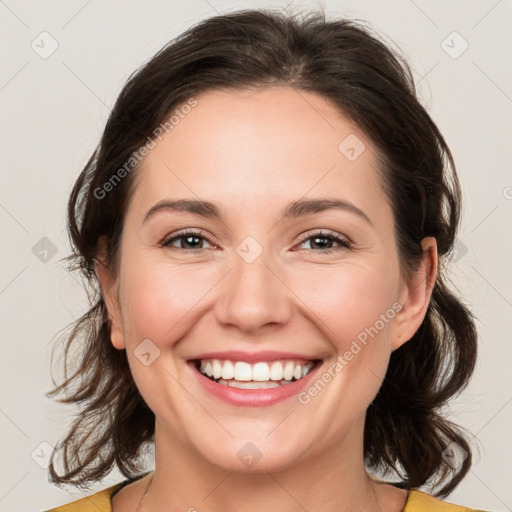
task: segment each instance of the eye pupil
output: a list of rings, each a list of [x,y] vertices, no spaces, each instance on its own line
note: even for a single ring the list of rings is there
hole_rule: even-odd
[[[314,245],[322,247],[326,247],[326,244],[333,241],[327,237],[321,236],[323,237],[314,237],[313,240],[314,241]],[[318,243],[318,240],[322,240],[326,242],[324,243]]]
[[[198,245],[200,244],[200,238],[201,237],[195,236],[185,236],[187,237],[182,237],[182,240],[186,240],[186,244],[189,244],[194,247]],[[199,241],[199,243],[197,244],[198,243],[194,244],[189,241],[194,240]],[[181,248],[186,248],[184,247],[183,247],[183,243]]]

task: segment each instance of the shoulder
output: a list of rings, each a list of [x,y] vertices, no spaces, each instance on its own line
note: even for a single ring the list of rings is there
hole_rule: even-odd
[[[148,471],[137,476],[125,480],[96,493],[92,495],[52,509],[42,512],[89,512],[93,510],[96,512],[112,512],[112,497],[122,488],[148,475],[152,471]]]
[[[407,501],[403,512],[487,512],[485,511],[473,509],[449,503],[445,501],[442,501],[427,493],[417,490],[410,490]]]
[[[86,512],[92,510],[92,509],[98,512],[111,512],[111,498],[115,492],[123,486],[125,482],[122,482],[105,489],[90,496],[74,501],[73,502],[44,512]]]
[[[116,493],[126,486],[141,479],[152,472],[149,471],[132,478],[130,478],[116,484],[94,494],[61,506],[45,511],[43,512],[89,512],[93,510],[96,512],[112,512],[112,498]]]

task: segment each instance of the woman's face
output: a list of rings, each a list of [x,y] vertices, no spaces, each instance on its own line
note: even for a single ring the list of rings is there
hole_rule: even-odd
[[[411,337],[421,324],[430,297],[424,274],[412,283],[400,280],[392,211],[379,181],[375,149],[359,128],[347,120],[324,97],[286,87],[275,87],[255,92],[209,91],[195,98],[198,104],[158,141],[143,162],[125,218],[116,281],[109,284],[103,271],[100,277],[113,320],[112,342],[118,349],[125,349],[137,387],[156,417],[157,443],[175,442],[212,463],[229,470],[272,471],[344,447],[360,453],[365,412],[382,383],[391,352]],[[202,376],[194,361],[202,358],[204,369],[221,373],[235,388]],[[292,371],[300,377],[315,360],[320,360],[306,376],[284,385],[280,382]],[[165,203],[186,200],[193,207],[176,209]],[[349,206],[325,208],[327,199]],[[209,202],[217,208],[215,213],[198,202]],[[239,389],[262,386],[269,389]]]

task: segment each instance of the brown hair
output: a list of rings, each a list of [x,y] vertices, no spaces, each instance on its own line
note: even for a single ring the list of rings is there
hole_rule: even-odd
[[[107,239],[108,263],[114,275],[124,217],[139,165],[127,171],[126,164],[170,113],[199,93],[213,89],[247,89],[282,85],[313,92],[331,100],[341,112],[361,128],[377,148],[384,188],[394,212],[397,248],[402,272],[410,277],[418,267],[422,253],[421,240],[430,235],[438,241],[439,269],[428,310],[422,325],[408,342],[392,353],[384,383],[368,409],[364,435],[365,461],[370,468],[395,471],[401,481],[394,484],[403,488],[416,488],[434,479],[434,486],[444,485],[435,495],[444,497],[458,485],[471,466],[471,451],[463,429],[442,416],[439,409],[466,387],[475,366],[477,335],[472,314],[445,284],[444,263],[452,251],[460,219],[461,193],[452,156],[442,135],[417,98],[411,71],[401,56],[362,23],[351,20],[326,21],[324,13],[285,15],[276,11],[244,10],[203,20],[170,42],[129,78],[114,105],[99,143],[74,185],[68,204],[68,227],[73,250],[70,269],[81,271],[91,292],[91,309],[73,324],[65,348],[65,380],[47,395],[67,391],[67,397],[58,401],[79,404],[80,412],[69,432],[53,454],[49,470],[52,482],[80,485],[100,480],[117,465],[122,474],[131,478],[141,471],[139,456],[154,440],[154,414],[144,402],[132,378],[125,351],[115,350],[110,341],[110,322],[94,269],[100,237]],[[458,468],[452,468],[441,455],[450,443],[468,456]],[[53,455],[63,448],[64,474],[56,474]],[[68,375],[72,342],[78,343],[77,367]],[[112,183],[107,194],[104,183]]]

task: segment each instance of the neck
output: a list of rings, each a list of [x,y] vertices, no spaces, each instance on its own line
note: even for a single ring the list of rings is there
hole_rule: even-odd
[[[319,453],[299,456],[293,464],[283,468],[260,467],[260,471],[236,471],[216,466],[165,430],[157,419],[155,433],[155,471],[148,493],[144,501],[144,510],[181,510],[217,512],[257,512],[263,509],[296,512],[306,510],[313,512],[327,511],[346,512],[359,509],[371,512],[379,512],[382,508],[379,486],[369,478],[364,466],[363,450],[364,417],[361,424],[356,425],[339,443]]]

